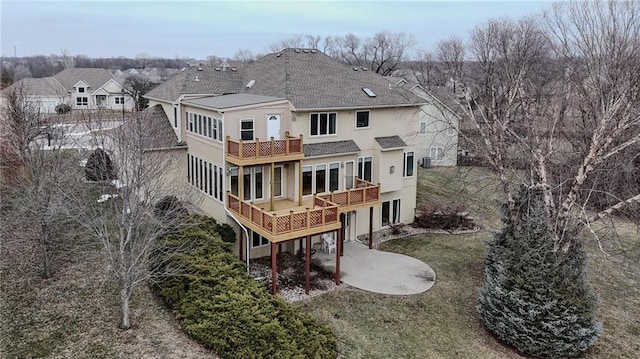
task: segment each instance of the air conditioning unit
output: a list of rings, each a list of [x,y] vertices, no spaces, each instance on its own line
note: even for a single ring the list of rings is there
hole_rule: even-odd
[[[423,157],[421,163],[421,167],[424,168],[430,168],[431,166],[431,158],[429,157]]]

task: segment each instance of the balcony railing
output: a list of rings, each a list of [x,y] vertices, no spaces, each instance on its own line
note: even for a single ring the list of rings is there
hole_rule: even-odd
[[[358,207],[376,203],[380,201],[380,186],[357,178],[355,180],[355,188],[344,191],[334,192],[322,195],[317,195],[315,200],[321,199],[340,206],[342,210],[351,207]],[[316,205],[320,205],[318,202]]]
[[[227,159],[231,162],[237,163],[243,161],[268,160],[281,159],[285,160],[292,159],[300,159],[304,156],[303,151],[303,139],[301,134],[299,137],[291,137],[287,131],[284,139],[274,139],[263,141],[258,140],[250,141],[234,140],[227,136]]]
[[[285,236],[288,234],[295,236],[295,232],[308,231],[327,225],[337,224],[339,219],[338,206],[334,204],[330,204],[326,200],[322,200],[323,205],[316,208],[308,208],[304,210],[290,211],[287,213],[277,214],[274,212],[268,212],[257,206],[241,200],[235,195],[228,193],[228,206],[229,210],[237,214],[240,220],[248,221],[250,225],[265,232],[271,241],[279,235],[284,239],[293,236]]]

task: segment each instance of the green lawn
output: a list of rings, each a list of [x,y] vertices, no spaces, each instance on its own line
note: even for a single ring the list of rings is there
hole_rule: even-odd
[[[385,243],[380,249],[409,255],[428,263],[436,271],[436,284],[428,291],[419,295],[402,297],[373,294],[357,290],[343,290],[330,293],[306,302],[304,308],[333,327],[339,339],[341,356],[345,358],[521,358],[519,354],[495,339],[485,330],[475,311],[478,290],[483,276],[484,241],[492,235],[486,231],[468,235],[420,235]],[[589,257],[590,278],[601,299],[599,315],[604,324],[604,333],[595,346],[586,354],[584,358],[640,358],[640,273],[640,242],[633,226],[620,221],[617,227],[619,235],[603,230],[598,234],[607,254],[601,252],[593,237],[586,234]],[[470,211],[492,229],[499,228],[497,202],[500,194],[490,180],[490,173],[480,169],[446,169],[421,170],[419,203],[429,200],[444,201],[448,198],[455,198],[459,201],[465,200]],[[460,180],[455,179],[458,174],[463,175]]]

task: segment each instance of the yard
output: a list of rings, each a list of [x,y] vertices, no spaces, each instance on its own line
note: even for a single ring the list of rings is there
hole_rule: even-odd
[[[186,336],[172,316],[143,285],[134,299],[132,317],[134,329],[126,331],[117,330],[117,312],[116,291],[105,277],[105,268],[92,244],[77,238],[73,247],[58,249],[66,255],[56,257],[54,279],[44,280],[40,278],[36,251],[30,241],[26,240],[27,228],[15,229],[3,225],[0,264],[0,335],[0,358],[44,357],[95,358],[130,357],[201,358],[212,357],[213,353]],[[486,231],[465,235],[420,235],[384,243],[381,249],[410,255],[426,262],[436,271],[436,285],[424,294],[405,297],[387,296],[346,288],[324,294],[301,304],[304,309],[332,327],[339,340],[339,348],[343,358],[520,358],[518,354],[493,338],[483,327],[475,311],[477,293],[483,274],[484,240],[491,237]],[[640,251],[640,241],[632,224],[617,221],[618,236],[603,229],[598,232],[606,254],[600,250],[593,236],[586,235],[590,257],[591,279],[600,297],[600,317],[604,324],[604,334],[585,358],[640,358]],[[461,203],[488,229],[499,229],[496,188],[488,172],[475,168],[420,169],[419,203],[447,202],[452,198]]]
[[[318,297],[304,304],[307,310],[332,326],[339,339],[341,353],[344,358],[521,358],[518,354],[495,339],[485,330],[476,313],[477,292],[483,277],[484,240],[492,236],[487,230],[476,234],[458,235],[422,235],[386,242],[381,249],[413,256],[427,263],[435,270],[437,279],[434,287],[420,295],[405,297],[388,296],[368,293],[357,290],[341,290]],[[632,225],[617,221],[618,237],[604,230],[598,233],[606,254],[600,251],[593,236],[588,236],[590,278],[600,297],[599,317],[604,323],[604,333],[585,358],[640,358],[640,318],[635,314],[640,312],[640,242]],[[478,216],[486,228],[499,229],[499,216],[496,187],[486,170],[455,168],[438,169],[420,170],[419,202],[432,201],[446,201],[449,197],[465,204],[474,216]]]

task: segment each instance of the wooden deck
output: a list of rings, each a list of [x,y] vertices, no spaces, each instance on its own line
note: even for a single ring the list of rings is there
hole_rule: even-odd
[[[357,179],[355,188],[349,190],[317,195],[312,198],[305,199],[301,204],[289,199],[267,200],[258,203],[241,200],[231,193],[227,193],[227,205],[229,210],[234,213],[239,221],[245,226],[258,233],[273,243],[277,243],[331,231],[341,228],[340,217],[341,213],[363,208],[371,207],[380,205],[380,185]]]

